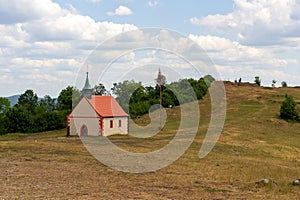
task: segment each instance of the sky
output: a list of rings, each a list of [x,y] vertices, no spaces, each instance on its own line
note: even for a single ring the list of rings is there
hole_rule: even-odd
[[[45,95],[56,97],[62,89],[70,85],[80,86],[84,80],[84,71],[89,63],[89,57],[99,46],[120,34],[130,31],[152,27],[169,30],[169,32],[175,32],[183,36],[171,41],[166,40],[169,47],[178,42],[175,48],[180,52],[183,37],[187,46],[189,40],[200,46],[211,60],[219,74],[221,79],[233,81],[241,77],[243,81],[253,82],[255,76],[260,76],[263,85],[271,86],[273,80],[277,81],[277,87],[284,80],[291,86],[300,85],[300,1],[296,0],[190,0],[183,1],[179,0],[9,0],[0,0],[0,96],[7,96],[24,93],[26,89],[32,89],[41,97]],[[123,59],[135,65],[147,65],[147,58],[139,59],[140,52],[132,52]],[[107,62],[114,58],[111,53],[102,51],[101,57]],[[79,85],[77,80],[78,74],[83,75]],[[97,79],[92,78],[92,85],[96,85]],[[167,35],[166,32],[159,32],[160,36]],[[89,68],[93,73],[93,63]],[[164,54],[165,59],[171,56]],[[139,36],[133,41],[138,42]],[[194,53],[189,48],[188,53]],[[110,69],[121,70],[113,67]],[[112,86],[107,84],[108,89]],[[118,67],[123,67],[122,63]],[[174,69],[178,65],[174,64]],[[150,53],[146,52],[144,56]]]

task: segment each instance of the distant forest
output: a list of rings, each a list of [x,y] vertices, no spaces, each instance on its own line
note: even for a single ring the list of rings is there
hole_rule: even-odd
[[[65,126],[66,115],[70,113],[72,109],[72,106],[76,105],[82,97],[82,93],[76,88],[72,86],[69,86],[61,91],[57,99],[54,99],[47,95],[43,98],[38,98],[36,93],[30,89],[26,90],[18,99],[18,103],[11,107],[8,99],[0,97],[0,134],[15,133],[30,133],[54,130],[64,128]],[[193,101],[202,99],[207,92],[210,85],[214,80],[213,76],[208,75],[197,80],[191,78],[187,79],[182,79],[178,81],[167,84],[164,76],[156,78],[156,84],[154,87],[150,86],[143,86],[141,82],[130,81],[126,80],[118,83],[114,83],[112,88],[108,91],[101,82],[93,88],[93,95],[114,95],[121,106],[133,119],[148,113],[151,106],[155,104],[160,104],[160,97],[162,98],[162,107],[170,107]],[[130,96],[127,94],[133,94]]]

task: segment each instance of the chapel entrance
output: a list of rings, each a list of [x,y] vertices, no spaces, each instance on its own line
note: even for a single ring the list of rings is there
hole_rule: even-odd
[[[88,136],[88,129],[86,125],[82,125],[80,133],[80,136]]]

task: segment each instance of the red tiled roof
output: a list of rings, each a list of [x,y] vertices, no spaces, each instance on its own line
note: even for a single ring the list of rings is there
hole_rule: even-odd
[[[92,96],[92,99],[88,99],[88,100],[93,107],[100,116],[104,117],[123,116],[128,116],[128,115],[121,107],[115,99],[114,97],[110,96],[101,96],[95,95],[97,96]]]

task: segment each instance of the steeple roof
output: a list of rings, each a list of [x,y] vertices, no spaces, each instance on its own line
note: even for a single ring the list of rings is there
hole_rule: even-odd
[[[92,88],[90,84],[89,79],[88,73],[87,71],[86,75],[87,73],[86,78],[85,84],[83,90],[91,90]]]

